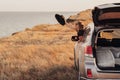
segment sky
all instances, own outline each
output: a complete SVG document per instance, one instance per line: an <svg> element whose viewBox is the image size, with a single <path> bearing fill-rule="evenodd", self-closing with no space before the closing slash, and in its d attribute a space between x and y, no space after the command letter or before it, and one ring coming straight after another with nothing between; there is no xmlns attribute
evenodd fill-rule
<svg viewBox="0 0 120 80"><path fill-rule="evenodd" d="M120 2L120 0L0 0L0 11L35 11L42 12L57 11L69 11L67 12L72 11L79 11L87 9L90 9L97 5L107 3L113 3Z"/></svg>

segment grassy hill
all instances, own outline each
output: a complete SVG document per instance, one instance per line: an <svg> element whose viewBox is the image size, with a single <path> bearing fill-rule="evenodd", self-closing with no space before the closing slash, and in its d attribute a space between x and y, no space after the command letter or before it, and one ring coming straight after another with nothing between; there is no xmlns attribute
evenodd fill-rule
<svg viewBox="0 0 120 80"><path fill-rule="evenodd" d="M36 26L35 26L31 29L28 28L23 31L14 33L11 36L3 38L0 39L0 80L76 80L77 76L76 77L76 72L74 69L74 56L73 51L75 42L73 42L71 41L71 37L72 35L76 35L76 32L73 30L67 27L56 24L51 25L49 24L41 24ZM91 10L87 10L82 12L81 12L76 15L71 16L68 18L80 18L80 21L84 23L84 25L86 25L92 21L91 18Z"/></svg>

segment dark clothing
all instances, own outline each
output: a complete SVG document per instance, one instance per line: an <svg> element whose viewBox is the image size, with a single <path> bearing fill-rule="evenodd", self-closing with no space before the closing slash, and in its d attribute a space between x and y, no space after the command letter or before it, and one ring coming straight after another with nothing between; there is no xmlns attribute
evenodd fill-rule
<svg viewBox="0 0 120 80"><path fill-rule="evenodd" d="M80 30L77 32L78 40L80 36L83 36L83 41L81 42L84 42L85 41L87 36L89 35L90 29L91 28L87 28Z"/></svg>
<svg viewBox="0 0 120 80"><path fill-rule="evenodd" d="M78 36L83 36L85 31L86 30L79 30L77 33Z"/></svg>

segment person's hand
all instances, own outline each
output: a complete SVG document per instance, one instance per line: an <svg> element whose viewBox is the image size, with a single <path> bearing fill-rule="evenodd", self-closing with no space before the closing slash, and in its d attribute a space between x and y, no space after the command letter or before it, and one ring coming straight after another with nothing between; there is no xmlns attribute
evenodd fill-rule
<svg viewBox="0 0 120 80"><path fill-rule="evenodd" d="M84 36L78 36L79 39L78 42L85 42L85 40Z"/></svg>

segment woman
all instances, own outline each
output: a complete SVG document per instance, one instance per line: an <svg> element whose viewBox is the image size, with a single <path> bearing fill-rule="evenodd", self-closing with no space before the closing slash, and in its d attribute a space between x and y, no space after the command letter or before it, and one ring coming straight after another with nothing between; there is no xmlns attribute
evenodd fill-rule
<svg viewBox="0 0 120 80"><path fill-rule="evenodd" d="M78 39L79 42L84 42L87 36L88 34L89 36L90 28L86 27L85 29L84 26L80 21L75 19L76 20L70 19L65 20L65 17L62 15L56 14L55 17L60 24L62 25L66 25L66 26L75 30L76 30L79 41Z"/></svg>

